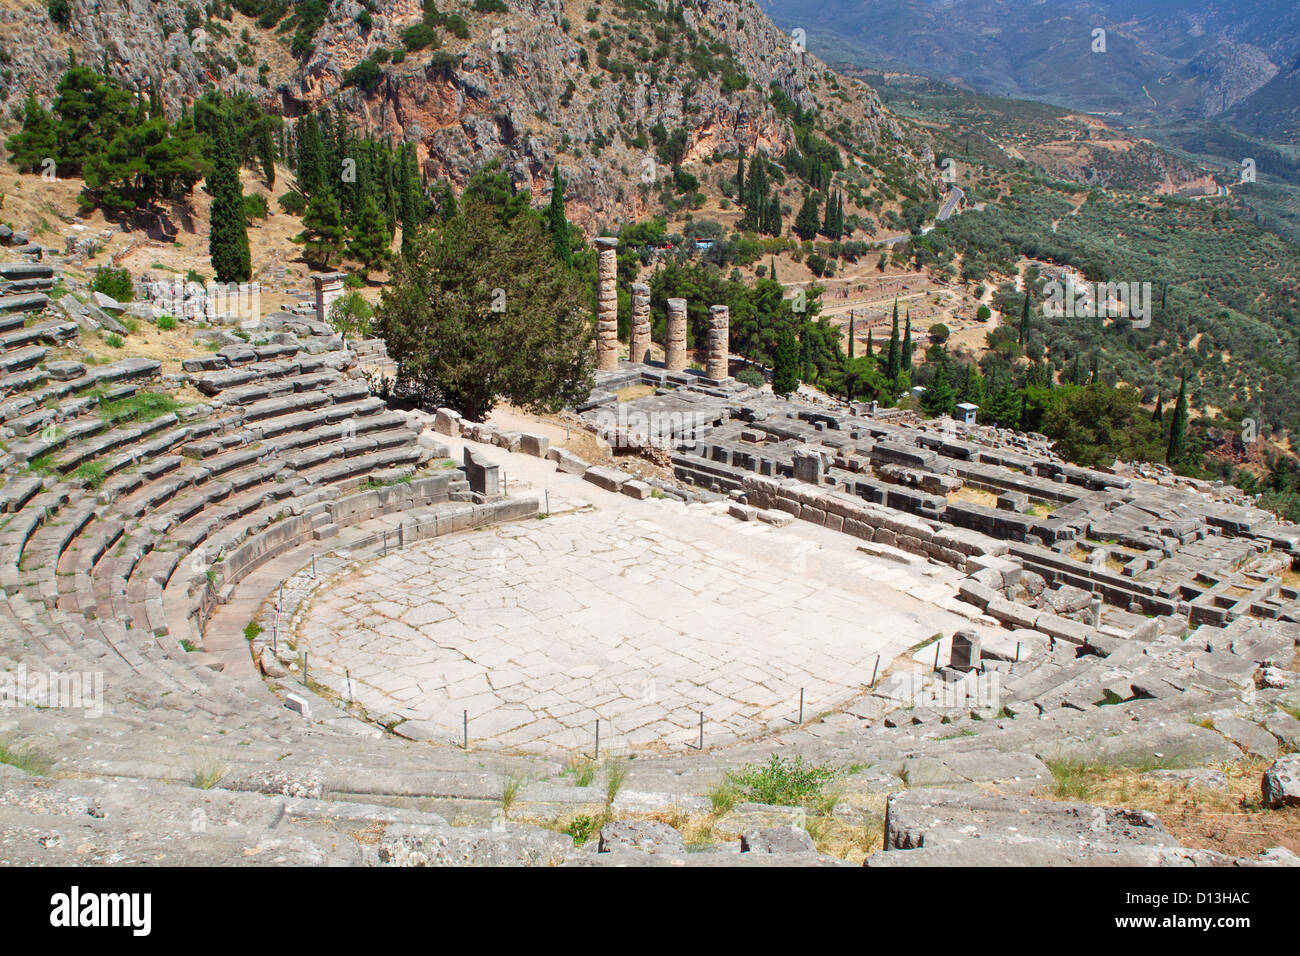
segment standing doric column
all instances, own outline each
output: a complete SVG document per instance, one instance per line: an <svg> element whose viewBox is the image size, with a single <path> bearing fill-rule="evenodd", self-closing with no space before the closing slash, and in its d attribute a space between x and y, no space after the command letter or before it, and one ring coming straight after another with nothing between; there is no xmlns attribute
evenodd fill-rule
<svg viewBox="0 0 1300 956"><path fill-rule="evenodd" d="M669 298L667 304L665 356L665 367L667 371L683 371L687 365L687 301L682 298Z"/></svg>
<svg viewBox="0 0 1300 956"><path fill-rule="evenodd" d="M729 378L729 307L722 305L712 305L710 309L707 358L705 376L710 379L721 380Z"/></svg>
<svg viewBox="0 0 1300 956"><path fill-rule="evenodd" d="M594 240L598 253L597 322L596 342L597 356L597 370L617 370L619 361L617 279L617 238L601 237Z"/></svg>
<svg viewBox="0 0 1300 956"><path fill-rule="evenodd" d="M634 283L631 287L631 321L629 361L641 363L648 361L651 342L650 307L650 287L643 283Z"/></svg>

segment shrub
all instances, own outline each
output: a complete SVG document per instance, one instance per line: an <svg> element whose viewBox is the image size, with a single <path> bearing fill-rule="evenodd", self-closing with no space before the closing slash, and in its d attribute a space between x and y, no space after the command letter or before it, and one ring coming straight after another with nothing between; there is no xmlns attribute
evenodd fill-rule
<svg viewBox="0 0 1300 956"><path fill-rule="evenodd" d="M804 765L801 755L788 762L773 754L767 764L746 766L739 771L729 773L727 779L747 800L777 806L804 806L820 796L834 775L832 767L818 765Z"/></svg>
<svg viewBox="0 0 1300 956"><path fill-rule="evenodd" d="M403 30L401 36L406 49L413 52L430 47L437 47L439 43L438 36L432 27L426 23L419 23Z"/></svg>
<svg viewBox="0 0 1300 956"><path fill-rule="evenodd" d="M468 39L471 35L467 24L463 17L458 14L452 14L445 17L443 23L446 29L459 39Z"/></svg>
<svg viewBox="0 0 1300 956"><path fill-rule="evenodd" d="M61 28L66 28L70 22L70 7L69 0L48 0L47 10L51 21Z"/></svg>
<svg viewBox="0 0 1300 956"><path fill-rule="evenodd" d="M383 72L374 60L367 58L345 72L343 78L343 87L354 86L368 93L374 91L379 85L383 78Z"/></svg>
<svg viewBox="0 0 1300 956"><path fill-rule="evenodd" d="M249 194L244 196L244 202L245 214L248 219L265 219L269 214L269 207L265 196L258 194Z"/></svg>
<svg viewBox="0 0 1300 956"><path fill-rule="evenodd" d="M761 388L765 384L765 379L762 373L756 369L749 366L738 371L735 376L735 379L743 384L757 388Z"/></svg>
<svg viewBox="0 0 1300 956"><path fill-rule="evenodd" d="M306 199L302 193L295 191L289 191L278 197L278 202L282 210L287 213L293 215L302 215L306 208Z"/></svg>
<svg viewBox="0 0 1300 956"><path fill-rule="evenodd" d="M172 315L163 315L158 317L156 324L157 328L164 331L173 330L177 327L177 321Z"/></svg>
<svg viewBox="0 0 1300 956"><path fill-rule="evenodd" d="M101 266L96 269L90 288L114 299L119 302L130 302L134 296L134 288L128 271L124 268L115 268L108 266Z"/></svg>

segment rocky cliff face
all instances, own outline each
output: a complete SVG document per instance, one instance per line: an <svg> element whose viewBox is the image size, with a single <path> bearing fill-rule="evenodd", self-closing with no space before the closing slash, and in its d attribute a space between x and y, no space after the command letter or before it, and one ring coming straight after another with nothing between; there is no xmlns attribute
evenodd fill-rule
<svg viewBox="0 0 1300 956"><path fill-rule="evenodd" d="M648 0L506 0L506 12L486 13L460 7L469 37L439 27L440 46L391 57L403 47L402 34L425 17L420 0L393 0L367 8L354 0L334 0L304 56L292 57L287 47L297 27L293 12L274 30L238 13L199 24L191 6L178 0L72 0L67 28L51 23L43 3L21 0L23 6L0 8L3 35L31 37L31 41L4 43L3 99L13 115L29 87L48 100L72 48L83 62L99 64L106 56L113 75L133 84L156 79L170 111L216 82L225 92L248 91L289 118L337 101L360 129L414 143L429 174L461 184L482 164L499 159L521 187L544 193L557 166L569 184L569 212L573 220L593 229L645 213L653 187L646 180L664 175L649 135L684 131L683 160L687 161L740 148L782 153L793 139L790 123L770 103L774 87L804 108L821 106L832 124L848 123L848 135L869 147L887 138L921 176L933 175L903 142L904 135L869 86L835 76L774 26L753 0L697 0L657 6ZM345 85L347 71L368 59L379 62L383 76L369 90ZM458 12L443 2L442 13Z"/></svg>
<svg viewBox="0 0 1300 956"><path fill-rule="evenodd" d="M1278 70L1262 49L1246 44L1222 43L1198 57L1190 64L1191 71L1201 80L1201 115L1216 116L1243 101L1275 76Z"/></svg>

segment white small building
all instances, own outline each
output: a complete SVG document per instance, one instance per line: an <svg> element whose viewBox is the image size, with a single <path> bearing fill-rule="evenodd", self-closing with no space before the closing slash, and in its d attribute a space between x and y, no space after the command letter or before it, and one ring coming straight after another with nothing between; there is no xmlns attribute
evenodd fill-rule
<svg viewBox="0 0 1300 956"><path fill-rule="evenodd" d="M978 405L966 402L968 403L957 403L955 418L958 422L969 425L975 424Z"/></svg>

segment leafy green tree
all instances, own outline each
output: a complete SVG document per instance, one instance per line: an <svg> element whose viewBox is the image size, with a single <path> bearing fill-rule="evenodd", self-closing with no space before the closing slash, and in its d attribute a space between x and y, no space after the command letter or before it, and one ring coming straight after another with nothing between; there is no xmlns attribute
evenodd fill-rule
<svg viewBox="0 0 1300 956"><path fill-rule="evenodd" d="M1140 404L1140 393L1133 387L1113 388L1101 382L1094 382L1084 387L1058 389L1060 396L1047 411L1042 424L1042 432L1056 441L1056 450L1069 461L1091 467L1108 466L1115 460L1156 461L1161 455L1161 439L1159 425L1151 420Z"/></svg>
<svg viewBox="0 0 1300 956"><path fill-rule="evenodd" d="M554 411L587 395L591 386L593 324L587 295L578 276L557 258L540 216L529 209L506 222L502 209L471 197L447 221L435 221L417 237L413 255L398 260L377 312L376 328L398 366L397 389L425 407L446 404L479 421L501 400L537 411Z"/></svg>
<svg viewBox="0 0 1300 956"><path fill-rule="evenodd" d="M372 329L373 309L359 291L354 289L346 292L331 304L328 317L331 326L337 332L349 337L364 337L369 335Z"/></svg>

